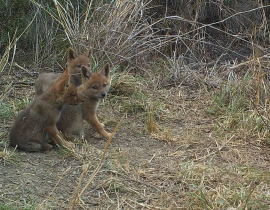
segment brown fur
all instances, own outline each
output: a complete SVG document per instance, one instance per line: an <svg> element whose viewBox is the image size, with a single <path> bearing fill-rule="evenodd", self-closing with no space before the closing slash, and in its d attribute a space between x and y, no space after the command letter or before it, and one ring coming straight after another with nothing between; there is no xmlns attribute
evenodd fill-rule
<svg viewBox="0 0 270 210"><path fill-rule="evenodd" d="M72 76L71 77L71 81L76 87L82 84L81 75L81 66L83 65L90 69L92 64L90 59L91 53L92 52L88 51L84 52L84 54L77 55L77 53L71 48L68 49L67 58L67 68ZM35 82L35 88L36 96L38 96L45 92L54 82L61 74L49 73L41 73Z"/></svg>
<svg viewBox="0 0 270 210"><path fill-rule="evenodd" d="M109 64L106 64L100 71L96 73L92 73L84 66L82 66L82 85L78 87L78 94L84 98L84 102L78 106L74 107L67 105L62 108L61 114L57 123L57 128L65 135L69 138L72 136L77 135L84 136L84 131L83 120L85 120L94 127L96 131L104 137L109 138L111 134L104 130L104 124L100 123L97 118L96 114L99 104L100 100L106 96L110 86L109 68Z"/></svg>
<svg viewBox="0 0 270 210"><path fill-rule="evenodd" d="M64 104L70 104L74 105L78 104L82 102L82 98L77 95L77 90L74 84L70 82L69 73L67 68L49 89L45 93L40 96L36 97L34 101L30 104L20 113L11 129L9 136L10 141L10 145L19 149L32 152L37 151L45 151L50 150L54 147L50 143L58 144L58 145L67 147L71 147L74 145L72 143L65 141L61 133L57 130L56 126L56 122L59 116L59 114Z"/></svg>

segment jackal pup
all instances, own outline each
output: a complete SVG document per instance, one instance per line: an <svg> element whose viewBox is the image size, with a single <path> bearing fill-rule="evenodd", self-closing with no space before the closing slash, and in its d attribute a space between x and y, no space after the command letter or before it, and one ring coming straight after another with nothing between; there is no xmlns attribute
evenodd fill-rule
<svg viewBox="0 0 270 210"><path fill-rule="evenodd" d="M76 87L82 84L81 73L81 67L82 65L87 66L87 68L91 69L92 63L90 59L91 54L90 50L86 51L82 54L78 55L72 48L69 48L67 54L67 69L68 69L71 76L71 81ZM40 95L46 91L49 87L53 85L54 81L62 74L52 73L41 73L35 82L35 88L36 96Z"/></svg>
<svg viewBox="0 0 270 210"><path fill-rule="evenodd" d="M103 99L107 94L109 90L110 86L110 78L109 74L110 68L108 63L103 66L99 72L95 73L91 73L86 66L82 66L82 84L78 88L78 94L83 97L84 103L83 103L76 107L68 105L64 106L61 112L61 114L57 122L57 128L69 139L79 135L84 138L84 120L85 120L94 127L95 130L105 138L109 138L111 134L104 130L104 124L100 123L97 118L96 113L101 99Z"/></svg>
<svg viewBox="0 0 270 210"><path fill-rule="evenodd" d="M67 147L72 147L73 143L65 141L62 135L56 127L56 122L59 116L59 114L64 104L76 105L83 101L83 99L77 95L77 90L74 84L70 82L70 78L68 69L66 69L57 79L53 85L44 93L41 95L36 97L32 103L31 103L20 113L12 127L9 136L10 146L15 147L17 146L18 149L27 151L31 152L51 150L53 147L51 143L56 144Z"/></svg>

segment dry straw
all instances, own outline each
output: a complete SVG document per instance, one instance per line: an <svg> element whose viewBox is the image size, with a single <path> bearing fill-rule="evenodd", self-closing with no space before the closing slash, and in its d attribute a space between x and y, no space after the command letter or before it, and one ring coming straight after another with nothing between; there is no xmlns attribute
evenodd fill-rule
<svg viewBox="0 0 270 210"><path fill-rule="evenodd" d="M94 171L93 171L86 184L79 193L79 190L81 187L82 182L89 168L89 164L84 164L82 167L82 172L79 179L78 185L74 192L72 197L67 207L68 209L73 210L75 207L75 205L80 203L81 197L87 189L92 182L95 176L97 175L104 163L105 156L107 152L109 146L113 138L113 137L121 124L126 114L127 113L125 113L116 126L113 131L112 134L107 141L105 145L104 150L98 165Z"/></svg>

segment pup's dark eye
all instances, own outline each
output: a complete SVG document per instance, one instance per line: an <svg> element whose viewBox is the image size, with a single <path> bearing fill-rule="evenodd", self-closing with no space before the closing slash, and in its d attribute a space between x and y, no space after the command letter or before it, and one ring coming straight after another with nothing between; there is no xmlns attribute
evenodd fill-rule
<svg viewBox="0 0 270 210"><path fill-rule="evenodd" d="M107 84L103 84L103 87L106 87Z"/></svg>
<svg viewBox="0 0 270 210"><path fill-rule="evenodd" d="M77 95L77 93L72 94L73 97L76 97Z"/></svg>
<svg viewBox="0 0 270 210"><path fill-rule="evenodd" d="M91 64L89 62L88 67L91 67Z"/></svg>
<svg viewBox="0 0 270 210"><path fill-rule="evenodd" d="M98 87L96 86L92 86L93 89L98 89Z"/></svg>
<svg viewBox="0 0 270 210"><path fill-rule="evenodd" d="M82 66L82 64L78 64L77 67L81 68Z"/></svg>

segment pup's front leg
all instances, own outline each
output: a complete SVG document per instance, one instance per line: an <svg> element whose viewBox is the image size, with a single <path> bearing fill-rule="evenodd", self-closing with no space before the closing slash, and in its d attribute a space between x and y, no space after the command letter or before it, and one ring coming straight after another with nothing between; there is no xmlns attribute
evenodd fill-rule
<svg viewBox="0 0 270 210"><path fill-rule="evenodd" d="M91 124L94 129L100 134L104 137L107 138L109 138L112 134L105 131L104 128L104 124L99 122L95 114L93 114L89 115L91 114L87 115L87 116L85 120L90 124Z"/></svg>
<svg viewBox="0 0 270 210"><path fill-rule="evenodd" d="M54 144L58 144L59 146L63 146L69 148L71 148L75 146L73 143L69 142L66 141L61 133L57 130L56 126L50 126L45 129L45 131L49 136L51 140L52 140Z"/></svg>

